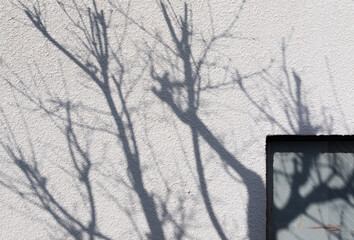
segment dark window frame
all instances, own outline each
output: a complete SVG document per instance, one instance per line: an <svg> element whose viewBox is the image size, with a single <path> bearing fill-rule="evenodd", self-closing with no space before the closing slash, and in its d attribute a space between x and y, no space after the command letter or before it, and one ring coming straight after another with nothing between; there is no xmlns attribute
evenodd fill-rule
<svg viewBox="0 0 354 240"><path fill-rule="evenodd" d="M354 135L268 135L266 138L266 240L273 240L271 234L272 219L271 218L272 214L273 192L273 167L271 155L270 143L277 141L317 141L315 142L322 141L354 141Z"/></svg>

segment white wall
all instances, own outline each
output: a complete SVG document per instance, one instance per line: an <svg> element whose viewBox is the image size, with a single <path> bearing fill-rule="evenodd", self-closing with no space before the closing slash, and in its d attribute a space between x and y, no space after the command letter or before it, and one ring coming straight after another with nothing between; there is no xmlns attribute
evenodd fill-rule
<svg viewBox="0 0 354 240"><path fill-rule="evenodd" d="M198 115L211 132L235 159L236 171L226 162L200 134L201 157L209 196L219 223L228 239L265 239L265 140L267 135L284 134L353 134L354 47L353 43L354 29L354 1L276 1L246 1L233 27L228 30L228 35L213 44L201 71L202 87L221 85L201 92ZM36 164L47 181L47 187L66 210L86 224L90 218L84 189L78 180L63 130L67 124L65 110L57 106L59 101L69 101L74 105L72 119L81 125L72 125L81 145L88 150L92 165L90 176L96 204L97 225L100 231L113 239L145 239L149 229L138 197L132 188L121 143L117 143L116 127L103 95L93 81L35 28L18 3L12 4L8 1L1 1L0 24L1 28L0 77L1 136L0 199L0 239L72 239L46 209L40 209L41 203L32 192L23 172L15 165L9 149L21 154L29 164ZM161 87L149 74L152 63L160 75L166 72L177 81L183 81L183 63L158 41L157 32L171 48L175 48L160 6L154 1L131 1L129 9L127 1L122 1L119 11L107 2L99 3L107 18L112 17L109 30L110 46L115 50L122 43L119 53L126 70L123 88L124 95L128 93L127 102L136 133L145 187L154 199L167 240L177 238L176 232L183 229L183 239L218 239L218 234L206 210L201 193L190 128L177 117L170 107L153 94L152 87ZM241 6L240 1L190 1L187 8L192 11L193 33L191 45L193 56L197 61L206 49L201 39L209 40L227 29ZM85 57L87 52L72 32L80 34L54 0L41 3L48 32L69 50ZM174 1L174 12L183 16L183 1ZM294 72L301 81L301 97L297 98ZM91 1L78 1L79 8L86 9L85 2L91 7ZM117 75L117 64L111 63L109 72ZM77 12L69 8L75 22L79 20ZM98 129L107 129L115 134L103 132ZM253 174L243 176L249 169ZM62 1L72 7L71 1ZM237 82L242 78L242 88ZM51 110L50 115L42 109ZM166 3L171 15L171 7ZM304 115L299 116L300 108Z"/></svg>

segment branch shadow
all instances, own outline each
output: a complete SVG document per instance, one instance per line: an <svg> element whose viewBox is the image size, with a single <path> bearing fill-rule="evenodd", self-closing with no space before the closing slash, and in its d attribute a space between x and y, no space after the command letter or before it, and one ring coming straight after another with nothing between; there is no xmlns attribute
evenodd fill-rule
<svg viewBox="0 0 354 240"><path fill-rule="evenodd" d="M66 16L68 20L79 34L72 33L77 41L73 44L77 51L73 50L59 42L55 36L48 29L44 17L45 7L38 3L29 6L19 1L21 7L28 19L37 30L42 34L43 38L55 47L85 74L88 80L94 83L105 100L110 116L113 120L115 130L109 129L109 133L116 137L117 147L122 146L124 160L127 166L127 172L132 189L138 198L149 230L145 237L149 239L166 239L163 229L163 223L159 215L153 194L147 191L143 178L143 173L141 165L141 159L130 109L127 104L127 93L124 87L127 70L119 49L116 51L110 43L108 30L111 18L102 10L98 8L97 2L93 0L91 6L86 5L84 9L80 8L77 1L73 0L69 6L58 0L58 6ZM57 103L58 107L66 110L67 115L59 118L68 125L63 131L66 138L70 155L79 180L86 189L90 215L90 222L85 224L77 219L64 208L59 203L46 187L45 178L36 166L36 161L31 165L19 146L11 146L3 142L3 147L16 166L23 172L27 182L37 198L40 202L39 207L48 212L64 230L76 239L82 239L86 233L89 239L99 238L110 239L98 231L94 196L89 175L92 165L87 150L82 147L74 131L74 126L88 128L93 131L101 130L75 122L71 117L71 106L70 101L62 102L58 99L52 99L52 102ZM34 103L49 116L58 117L54 112L47 109L45 105L29 92L20 90L20 93L24 95L30 102ZM99 113L92 107L90 110ZM16 85L12 85L17 91ZM119 155L116 161L120 161ZM21 192L15 192L21 196Z"/></svg>
<svg viewBox="0 0 354 240"><path fill-rule="evenodd" d="M318 237L315 233L307 230L324 229L326 234L321 238L336 239L351 239L353 232L350 228L350 220L346 218L349 223L342 224L344 215L340 214L337 220L342 219L335 224L330 225L331 220L323 218L324 213L328 214L331 210L326 211L326 204L333 204L337 201L343 201L348 209L353 208L352 195L354 170L350 163L352 155L345 160L342 155L353 153L352 141L308 141L297 139L285 142L269 140L268 145L269 150L267 163L270 167L269 171L267 190L269 196L267 209L268 213L267 226L267 239L278 239L279 235L283 239L304 239ZM280 108L286 119L284 124L280 115L273 112L269 102L264 106L260 104L247 89L246 83L240 74L235 81L246 97L259 111L267 120L288 135L317 135L324 132L331 135L333 128L333 117L326 113L326 109L322 105L322 122L315 124L309 107L306 102L303 85L303 80L295 70L288 71L286 53L287 45L283 40L282 49L282 70L285 78L279 81L271 77L268 73L260 74L260 78L268 88L273 89L272 94L279 97L276 104ZM307 226L312 223L317 226ZM313 140L320 140L319 137ZM314 210L315 206L319 209Z"/></svg>
<svg viewBox="0 0 354 240"><path fill-rule="evenodd" d="M84 220L69 211L64 205L48 184L50 174L45 174L40 170L39 161L31 139L29 143L31 154L27 154L17 139L5 114L1 108L2 118L6 125L7 131L7 137L2 138L0 142L1 146L14 166L23 174L22 183L5 174L1 173L1 185L22 198L22 199L48 213L64 231L75 239L83 239L86 235L88 239L110 239L99 231L96 219L96 215L95 200L92 188L92 182L90 175L92 165L88 149L82 146L76 135L71 120L71 110L70 103L65 103L64 107L66 111L68 118L66 125L60 129L67 141L67 146L72 166L75 173L72 177L74 185L78 184L78 188L84 189L83 200L84 205L88 205L87 210L88 220Z"/></svg>
<svg viewBox="0 0 354 240"><path fill-rule="evenodd" d="M191 11L186 3L184 6L184 11L183 15L177 16L172 8L169 13L165 3L160 2L161 10L173 44L166 47L178 60L182 66L182 75L181 80L173 71L174 65L170 66L171 70L164 70L164 73L158 74L156 69L158 65L151 54L149 60L151 63L151 74L152 79L159 83L159 88L153 86L152 90L157 97L163 102L168 105L174 114L178 117L180 121L189 126L192 138L195 160L198 174L199 186L206 210L213 225L217 233L221 239L228 239L224 230L213 208L212 202L210 198L201 157L199 140L200 136L219 156L221 160L241 177L244 184L247 189L248 199L247 221L248 227L248 237L253 240L258 239L262 234L257 230L261 220L261 216L265 205L262 199L265 195L265 188L261 177L255 172L245 167L232 153L228 151L200 118L198 115L198 111L200 104L200 95L202 91L211 88L217 88L231 83L226 82L219 85L212 86L208 83L203 83L201 76L202 68L207 67L206 58L212 46L219 40L225 38L232 37L229 32L233 25L232 25L219 35L213 36L210 41L206 43L206 47L200 58L196 61L192 53L193 49L191 41L193 35L191 17ZM233 24L238 18L238 13Z"/></svg>

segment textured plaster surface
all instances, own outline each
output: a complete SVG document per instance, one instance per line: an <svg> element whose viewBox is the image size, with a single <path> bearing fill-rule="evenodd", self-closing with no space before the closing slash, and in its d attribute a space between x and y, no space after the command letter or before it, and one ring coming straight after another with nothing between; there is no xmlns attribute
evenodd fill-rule
<svg viewBox="0 0 354 240"><path fill-rule="evenodd" d="M354 113L353 109L354 75L354 1L293 1L275 0L271 1L247 1L232 31L237 38L218 41L208 57L208 64L217 66L203 71L201 76L215 84L232 82L225 86L204 91L201 95L199 116L226 149L245 167L257 173L265 185L265 141L267 135L286 134L354 134ZM41 99L44 105L60 116L66 116L50 99L69 101L78 107L73 119L94 129L76 127L79 140L89 151L93 168L91 175L96 202L97 221L101 232L114 239L145 239L149 230L138 198L132 190L121 145L114 135L96 130L101 128L117 131L104 98L97 88L82 72L35 29L21 9L8 1L0 0L0 80L1 138L4 145L20 146L25 156L38 162L38 167L47 179L48 187L65 208L80 219L88 219L87 204L82 199L85 194L78 186L65 137L58 126L66 126L61 120L37 109L36 100ZM124 91L129 92L128 103L137 137L145 186L155 201L160 216L165 219L164 229L167 240L176 238L176 223L185 229L184 239L219 239L201 199L190 128L180 121L167 105L161 102L150 90L157 85L150 77L147 56L149 51L162 56L167 52L154 39L131 22L124 31L125 17L115 10L110 12L110 4L99 1L107 15L112 14L112 36L112 46L118 46L120 35L124 32L122 54L128 73ZM209 194L217 217L228 239L249 239L249 232L257 239L265 239L265 208L266 198L264 189L259 189L259 205L253 214L259 217L255 225L249 226L247 213L249 202L245 180L223 163L210 145L200 138L201 155ZM14 192L14 186L25 194L28 183L3 148L0 152L0 239L71 239L48 213ZM193 55L200 56L204 48L200 40L210 38L214 31L219 34L230 24L239 8L240 1L190 1L189 6L193 13ZM132 19L173 45L159 5L154 1L132 1L129 13ZM54 1L45 1L45 17L47 26L55 37L72 51L83 51L71 31L72 26ZM183 15L183 1L174 1L175 12ZM168 64L160 59L157 71L163 73ZM296 78L301 78L301 95L296 92ZM237 76L247 76L242 81L242 87L236 82ZM298 113L300 108L307 113L303 121ZM127 1L122 1L122 9L126 9ZM23 91L32 96L32 100L25 96Z"/></svg>

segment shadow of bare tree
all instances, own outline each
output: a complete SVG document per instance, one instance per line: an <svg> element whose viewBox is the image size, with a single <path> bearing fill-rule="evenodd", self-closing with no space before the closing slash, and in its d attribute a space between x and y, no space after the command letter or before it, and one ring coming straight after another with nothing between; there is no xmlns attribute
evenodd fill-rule
<svg viewBox="0 0 354 240"><path fill-rule="evenodd" d="M326 221L313 216L309 209L322 204L343 200L348 204L354 206L350 199L353 194L352 190L354 171L349 163L345 171L340 160L340 154L354 152L349 143L339 142L320 142L302 141L291 138L291 142L283 142L279 138L275 143L269 137L267 191L269 196L267 209L268 213L267 236L271 239L277 239L277 234L284 230L289 231L294 234L295 239L303 239L291 230L295 220L301 218L303 222L304 216L309 218L326 230ZM273 96L278 96L277 103L285 117L286 121L282 123L282 118L273 113L269 103L265 106L259 104L247 89L243 78L239 75L236 81L246 97L260 112L270 122L287 134L296 135L316 135L324 132L330 135L333 125L333 118L327 114L324 107L322 107L323 119L321 124L314 124L311 112L305 100L303 84L303 80L294 69L289 73L286 56L287 44L283 40L282 51L282 68L285 78L280 81L273 79L267 74L260 74L261 79L266 86L273 90ZM337 229L328 228L328 239L342 239ZM336 178L343 182L339 188L332 186ZM304 195L304 189L309 188L309 184L313 188ZM283 178L286 183L280 185ZM332 153L337 160L332 160ZM305 223L301 222L300 230ZM329 159L325 164L324 159ZM352 173L342 174L348 171Z"/></svg>
<svg viewBox="0 0 354 240"><path fill-rule="evenodd" d="M150 31L131 16L129 10L123 9L119 3L108 0L104 2L110 9L100 9L100 1L92 0L91 4L77 0L59 1L57 6L71 27L65 34L71 40L66 42L46 22L44 2L26 4L20 1L19 6L31 24L46 42L60 52L84 77L90 85L90 90L103 99L103 109L76 101L76 96L61 97L52 95L49 89L46 97L35 94L23 81L4 79L7 84L36 108L34 112L40 112L53 122L65 144L65 154L57 152L56 157L69 162L70 184L76 187L78 196L65 196L64 200L55 190L53 173L40 166L56 154L49 154L48 158L36 154L35 140L31 140L27 131L29 149L24 147L25 137L19 140L6 113L1 107L1 122L4 126L0 142L2 149L10 163L21 175L15 177L0 169L0 185L8 189L25 201L45 212L64 233L60 236L78 239L114 239L100 221L99 199L103 196L130 221L134 237L154 240L195 238L188 230L194 220L186 208L196 207L187 202L188 195L176 195L169 180L165 179L158 165L145 165L146 151L152 151L152 160L165 157L153 153L155 147L148 139L146 129L134 120L134 109L129 105L128 97L139 79L147 78L148 91L156 101L165 105L178 122L187 127L195 169L194 180L204 205L206 218L219 238L224 240L233 238L218 209L207 173L202 147L206 146L217 155L210 160L224 166L224 174L237 174L246 190L247 237L251 240L263 239L266 233L264 228L266 203L266 189L261 176L256 170L248 167L244 159L239 158L217 137L219 133L212 128L202 114L204 96L212 90L230 86L238 85L244 96L262 115L257 120L265 119L267 123L290 135L332 133L333 118L322 107L323 119L321 123L314 123L313 115L307 102L303 81L299 73L287 66L285 41L282 47L282 70L284 78L279 81L267 73L273 62L268 67L250 75L243 75L236 71L230 74L232 66L223 66L228 77L206 76L209 70L216 67L218 59L209 60L221 41L239 39L234 30L246 1L242 0L230 24L225 24L223 30L211 28L209 37L196 33L193 22L191 5L184 3L180 14L170 1L158 1L158 5L164 27L162 36L158 31ZM340 173L346 167L338 165L319 166L320 154L303 151L302 155L291 155L294 172L290 173L282 169L274 169L274 178L283 177L291 190L283 206L272 204L271 212L281 224L274 224L266 231L274 238L278 232L288 228L292 222L302 214L307 214L310 206L328 201L328 197L344 200L351 205L354 171L344 176ZM126 61L127 50L121 47L131 23L161 48L146 44L143 49L136 47L145 65L135 72L130 69L131 62ZM98 162L93 156L90 141L83 132L93 135L98 132L113 138L114 164L110 165L104 155ZM279 119L266 100L261 104L248 88L255 75L263 80L262 84L278 98L277 106L283 117ZM332 174L325 178L320 173L316 183L307 195L303 196L299 193L321 167ZM146 169L151 167L153 174L161 176L163 193L154 188L155 181L148 180ZM103 121L102 125L89 124L83 119L88 115L93 115ZM332 188L329 184L333 178L340 178L345 183L339 188ZM125 20L116 25L111 24L113 11ZM339 151L332 149L329 153L348 153L353 150L346 148ZM312 216L312 220L323 227L328 227L324 222ZM287 146L282 145L277 151L290 152ZM126 199L120 199L124 188L128 193ZM77 204L82 205L79 214L74 210ZM338 240L342 237L339 233L332 233ZM133 74L136 81L131 81L129 74ZM118 191L113 192L110 185L114 185ZM141 139L148 141L142 148ZM118 34L119 29L114 28L119 25L123 30ZM143 220L134 217L141 214ZM16 104L19 109L26 107ZM113 227L125 228L118 224ZM169 206L172 201L174 210ZM24 118L23 125L28 124Z"/></svg>
<svg viewBox="0 0 354 240"><path fill-rule="evenodd" d="M152 195L146 190L142 173L140 155L133 123L126 102L126 93L123 93L122 87L125 77L125 66L120 57L120 53L115 52L109 42L108 30L109 22L104 11L98 8L96 1L92 1L92 6L85 9L80 9L77 2L73 0L72 3L74 7L76 16L72 16L68 6L62 2L58 1L60 8L79 33L77 37L77 42L71 47L84 48L84 52L73 51L59 42L56 38L47 28L43 14L43 10L40 4L27 5L20 3L24 12L32 24L43 36L47 40L69 59L75 65L97 86L104 98L115 124L115 130L111 130L117 138L118 147L121 143L127 167L127 171L132 187L138 198L150 231L146 236L150 239L165 239L162 223L158 215L157 208ZM90 239L99 238L109 239L97 231L95 203L89 176L91 165L90 159L86 150L82 148L74 132L73 123L70 116L70 102L63 103L58 106L67 110L67 115L64 119L67 125L64 131L67 140L69 153L72 159L73 165L77 172L79 181L86 187L91 218L87 224L79 221L59 204L46 187L45 182L34 161L34 165L30 165L28 161L19 148L12 148L3 142L3 146L9 155L24 174L34 194L42 202L39 206L49 212L64 229L75 239L82 239L85 232ZM35 103L50 116L51 112L39 102ZM29 93L23 93L31 101L35 101ZM76 17L79 21L72 19Z"/></svg>
<svg viewBox="0 0 354 240"><path fill-rule="evenodd" d="M73 168L76 171L75 182L79 182L79 187L85 189L85 194L84 203L88 203L88 210L89 220L83 220L69 212L48 186L47 181L47 174L43 174L39 168L39 162L36 156L34 148L30 149L32 156L26 155L16 139L9 123L6 119L6 116L2 111L8 131L8 138L0 141L1 145L9 157L22 173L25 180L24 186L28 186L22 191L11 179L3 175L1 184L20 196L20 197L50 214L57 223L71 236L76 239L82 239L86 236L90 239L98 238L99 239L110 239L100 232L97 225L96 216L95 200L90 177L90 173L92 164L89 155L88 149L85 149L79 141L75 133L71 118L71 107L69 102L63 104L67 114L67 122L66 126L61 128L61 131L67 140L67 145ZM29 145L33 147L32 143Z"/></svg>
<svg viewBox="0 0 354 240"><path fill-rule="evenodd" d="M169 13L164 3L161 2L161 10L172 40L174 44L165 46L172 52L178 60L177 65L181 64L182 79L172 73L175 65L171 65L169 70L164 70L163 74L156 73L156 69L159 63L150 55L151 67L151 77L159 83L160 87L152 89L156 96L170 107L174 114L184 123L190 127L192 137L194 153L198 174L200 190L203 198L204 204L214 227L221 239L228 239L219 221L213 208L211 200L208 193L207 182L205 178L199 144L199 136L217 153L223 162L241 176L243 182L247 188L248 200L248 208L247 212L248 220L248 237L251 239L259 239L261 234L255 230L260 224L261 214L264 207L264 201L262 200L265 194L265 190L263 182L260 176L253 171L247 168L229 152L198 116L198 110L200 102L200 95L204 89L210 87L207 82L202 80L201 73L202 69L208 66L206 62L209 51L218 40L226 38L232 38L230 31L238 18L238 13L235 18L233 23L219 35L212 36L200 58L196 60L193 54L193 47L191 43L192 34L191 23L191 11L186 3L184 6L184 15L178 16ZM174 9L169 10L174 13ZM220 85L228 84L226 82ZM214 89L219 86L213 86Z"/></svg>

